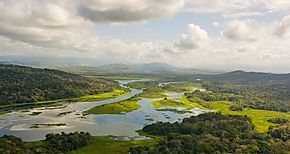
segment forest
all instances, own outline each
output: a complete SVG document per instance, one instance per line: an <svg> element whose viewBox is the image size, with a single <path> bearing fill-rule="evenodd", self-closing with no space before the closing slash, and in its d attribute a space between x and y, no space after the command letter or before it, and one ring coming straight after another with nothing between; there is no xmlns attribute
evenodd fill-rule
<svg viewBox="0 0 290 154"><path fill-rule="evenodd" d="M110 92L116 89L120 88L118 84L112 81L101 79L93 79L78 75L67 73L62 71L47 69L32 68L30 67L14 65L8 65L0 64L0 105L6 105L18 103L25 103L43 101L78 97L86 95L97 94L106 92Z"/></svg>
<svg viewBox="0 0 290 154"><path fill-rule="evenodd" d="M148 134L158 136L164 136L165 139L160 143L151 147L142 147L142 146L131 148L130 153L134 154L145 153L149 154L168 153L220 153L258 153L263 154L286 153L287 148L289 151L289 133L283 128L270 128L268 133L259 133L254 130L254 126L249 118L245 116L229 115L223 115L219 113L208 113L206 114L202 114L198 116L185 119L180 123L177 122L173 123L168 123L158 122L158 123L145 126L142 131Z"/></svg>
<svg viewBox="0 0 290 154"><path fill-rule="evenodd" d="M234 106L230 107L234 110L242 110L243 108L247 108L267 110L275 111L286 112L290 111L290 74L281 74L261 73L238 71L234 72L226 73L222 74L208 75L197 75L194 77L201 79L199 82L203 87L207 89L207 92L200 92L196 91L191 93L186 94L188 99L199 102L206 101L229 101L234 102Z"/></svg>
<svg viewBox="0 0 290 154"><path fill-rule="evenodd" d="M39 141L36 143L31 143L23 142L20 138L13 136L5 135L1 137L0 138L0 153L3 154L41 154L49 154L64 153L81 148L93 142L93 138L89 133L79 132L73 132L75 133L71 133L67 134L66 133L56 134L47 134L45 140L41 141Z"/></svg>

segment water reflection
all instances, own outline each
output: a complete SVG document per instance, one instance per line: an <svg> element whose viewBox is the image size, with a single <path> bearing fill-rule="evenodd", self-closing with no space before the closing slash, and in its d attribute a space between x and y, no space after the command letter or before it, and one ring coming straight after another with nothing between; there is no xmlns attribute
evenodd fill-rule
<svg viewBox="0 0 290 154"><path fill-rule="evenodd" d="M154 99L147 99L143 98L137 102L141 107L141 108L132 112L124 114L117 114L111 115L107 114L99 115L83 115L83 112L93 107L128 99L142 92L143 90L131 89L131 93L114 99L92 102L84 102L80 103L76 102L70 103L66 103L61 106L53 108L46 108L44 107L31 109L25 112L19 111L10 113L0 116L0 135L8 134L20 137L26 141L32 141L44 139L45 135L49 133L53 133L81 131L89 132L95 136L113 135L118 136L135 136L139 135L135 131L140 129L145 125L154 123L158 121L169 122L174 122L193 115L197 115L204 112L203 110L196 110L189 114L180 114L168 111L156 111L149 102L157 101ZM41 125L41 128L32 128L33 124L61 124L61 126L52 125L52 126ZM135 80L119 81L121 85L124 85ZM169 97L177 97L175 94ZM33 115L33 113L37 113L37 115Z"/></svg>

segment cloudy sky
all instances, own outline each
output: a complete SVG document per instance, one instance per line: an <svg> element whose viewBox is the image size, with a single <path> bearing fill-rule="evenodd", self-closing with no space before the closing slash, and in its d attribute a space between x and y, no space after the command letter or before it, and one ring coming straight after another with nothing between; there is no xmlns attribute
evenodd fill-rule
<svg viewBox="0 0 290 154"><path fill-rule="evenodd" d="M0 0L0 60L18 59L52 61L56 63L71 61L81 64L136 63L163 62L176 66L206 69L232 70L239 69L278 72L290 72L290 0L285 0Z"/></svg>

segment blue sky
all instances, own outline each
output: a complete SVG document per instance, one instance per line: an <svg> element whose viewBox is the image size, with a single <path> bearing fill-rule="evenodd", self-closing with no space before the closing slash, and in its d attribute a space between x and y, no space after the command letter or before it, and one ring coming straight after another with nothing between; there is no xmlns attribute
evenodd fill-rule
<svg viewBox="0 0 290 154"><path fill-rule="evenodd" d="M146 41L173 41L179 38L181 34L187 33L187 28L185 25L192 23L196 24L206 30L211 37L215 37L219 36L221 32L225 29L225 24L230 21L234 19L249 19L257 21L266 23L270 23L274 21L280 21L288 13L279 11L277 12L268 13L264 16L257 16L237 17L225 18L222 13L198 13L186 12L178 13L170 17L162 19L156 19L142 23L138 23L119 25L115 25L101 24L95 25L93 30L98 36L106 38L115 39L122 38L131 41L137 41L141 42ZM216 27L212 24L215 22L221 23L219 27Z"/></svg>
<svg viewBox="0 0 290 154"><path fill-rule="evenodd" d="M180 34L187 33L187 27L185 26L191 23L194 23L199 25L208 31L211 36L217 36L219 35L223 25L220 27L214 27L212 23L215 22L221 22L221 23L225 21L221 14L204 14L182 13L177 13L179 14L163 19L157 19L143 23L137 23L126 25L113 25L101 24L95 26L94 31L98 36L109 38L121 38L126 39L132 41L152 41L150 40L159 41L173 41L179 38Z"/></svg>

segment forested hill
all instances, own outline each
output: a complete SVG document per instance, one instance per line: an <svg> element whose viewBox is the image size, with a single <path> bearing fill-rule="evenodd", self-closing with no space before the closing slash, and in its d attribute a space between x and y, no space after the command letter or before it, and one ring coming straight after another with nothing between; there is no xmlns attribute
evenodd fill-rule
<svg viewBox="0 0 290 154"><path fill-rule="evenodd" d="M103 80L93 80L89 78L56 70L46 69L41 69L22 66L14 65L8 65L0 64L0 105L5 105L15 103L24 103L58 99L65 98L77 97L90 94L96 94L98 93L112 91L114 87L119 86L115 82Z"/></svg>
<svg viewBox="0 0 290 154"><path fill-rule="evenodd" d="M290 84L290 74L277 74L269 73L251 72L247 72L239 70L237 71L235 71L227 73L220 74L206 75L196 75L196 78L199 78L216 82L225 83L233 83L237 84L239 83L243 84L250 83L261 83L268 82L285 83Z"/></svg>
<svg viewBox="0 0 290 154"><path fill-rule="evenodd" d="M201 79L203 86L216 95L222 94L223 96L228 95L234 95L236 100L235 106L237 105L242 108L246 107L256 109L260 109L277 111L288 112L290 111L290 74L283 74L263 73L251 72L237 71L227 73L211 75L197 75L193 77L196 79ZM209 99L212 101L217 99Z"/></svg>

